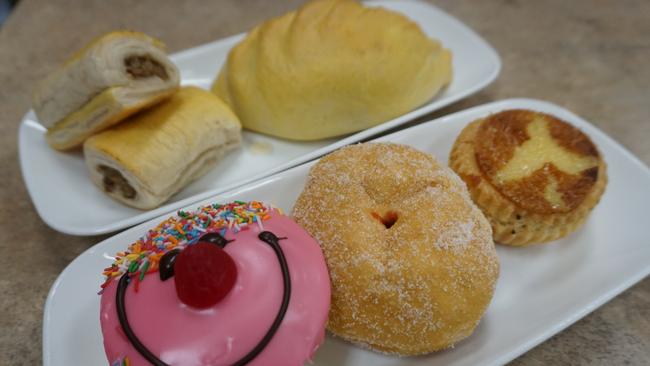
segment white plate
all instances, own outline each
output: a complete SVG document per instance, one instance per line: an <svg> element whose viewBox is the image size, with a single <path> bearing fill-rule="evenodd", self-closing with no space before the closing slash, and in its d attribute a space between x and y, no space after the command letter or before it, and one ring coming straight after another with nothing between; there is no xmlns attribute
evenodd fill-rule
<svg viewBox="0 0 650 366"><path fill-rule="evenodd" d="M413 1L380 0L368 2L369 5L380 5L403 13L418 23L429 36L437 38L453 52L454 79L449 87L424 106L393 120L344 138L305 143L287 141L245 131L243 147L227 156L215 169L174 196L164 205L154 210L144 211L129 208L111 199L91 183L81 153L60 153L49 148L44 139L45 129L39 124L31 110L23 119L19 132L19 146L21 169L28 191L41 218L55 230L74 235L92 235L115 231L138 223L219 193L311 160L342 146L370 137L442 107L478 91L494 80L500 69L500 60L496 52L474 32L457 20L431 5ZM244 35L238 35L175 54L172 58L180 68L184 83L208 88L230 50Z"/></svg>
<svg viewBox="0 0 650 366"><path fill-rule="evenodd" d="M498 253L501 263L501 273L494 298L484 318L473 335L450 350L418 358L395 358L380 355L329 337L315 356L316 366L347 365L379 366L416 365L495 365L506 363L579 319L646 276L650 271L650 252L647 229L650 225L646 211L650 204L650 170L628 151L589 123L562 108L545 102L523 99L513 99L480 106L382 137L378 140L405 143L432 154L445 161L455 137L468 122L491 113L510 108L526 108L553 114L573 124L589 135L598 146L608 165L609 184L601 201L582 228L565 239L549 244L518 249L499 246ZM44 366L91 365L105 364L99 321L99 298L96 294L102 281L101 270L112 262L110 256L123 249L160 221L160 217L126 231L96 245L75 259L62 273L51 289L45 308L43 343ZM200 203L258 199L274 203L289 211L302 189L312 162L283 172Z"/></svg>

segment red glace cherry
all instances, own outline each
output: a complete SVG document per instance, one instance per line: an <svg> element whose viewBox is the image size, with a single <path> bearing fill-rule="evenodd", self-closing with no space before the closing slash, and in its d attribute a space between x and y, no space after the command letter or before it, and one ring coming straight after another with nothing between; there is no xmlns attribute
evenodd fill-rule
<svg viewBox="0 0 650 366"><path fill-rule="evenodd" d="M201 309L210 307L216 304L230 292L236 282L237 270L235 263L228 253L214 243L200 242L183 249L177 256L174 267L174 278L177 295L182 302L189 306Z"/></svg>

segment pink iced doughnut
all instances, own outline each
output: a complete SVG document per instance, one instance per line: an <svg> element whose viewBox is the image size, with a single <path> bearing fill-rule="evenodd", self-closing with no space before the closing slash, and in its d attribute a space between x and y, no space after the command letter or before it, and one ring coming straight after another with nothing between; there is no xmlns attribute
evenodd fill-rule
<svg viewBox="0 0 650 366"><path fill-rule="evenodd" d="M116 257L115 262L103 272L107 279L102 288L100 318L106 354L110 365L150 365L215 366L228 365L291 366L302 365L310 359L323 340L330 300L330 281L321 248L301 227L278 210L259 201L206 206L192 213L182 211L165 221ZM200 310L179 301L173 271L174 256L203 238L202 242L208 241L223 248L236 264L236 277L233 288L215 305Z"/></svg>

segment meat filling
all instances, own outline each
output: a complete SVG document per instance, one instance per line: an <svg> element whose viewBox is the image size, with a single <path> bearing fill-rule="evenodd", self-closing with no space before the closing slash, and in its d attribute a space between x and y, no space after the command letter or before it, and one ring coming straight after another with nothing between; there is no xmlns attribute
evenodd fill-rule
<svg viewBox="0 0 650 366"><path fill-rule="evenodd" d="M150 56L148 55L133 55L124 59L124 64L128 73L135 79L146 78L156 76L163 80L170 79L164 66Z"/></svg>
<svg viewBox="0 0 650 366"><path fill-rule="evenodd" d="M105 191L111 193L115 191L115 190L119 190L121 194L124 198L131 199L136 198L136 191L128 182L119 171L113 168L104 165L100 165L96 168L103 176L103 187Z"/></svg>

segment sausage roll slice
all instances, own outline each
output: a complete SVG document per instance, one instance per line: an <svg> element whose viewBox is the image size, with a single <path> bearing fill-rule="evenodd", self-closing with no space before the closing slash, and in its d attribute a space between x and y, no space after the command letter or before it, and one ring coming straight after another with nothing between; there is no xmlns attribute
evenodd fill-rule
<svg viewBox="0 0 650 366"><path fill-rule="evenodd" d="M185 87L164 102L131 117L123 123L90 137L84 144L84 153L92 181L112 198L135 208L146 209L157 207L185 186L214 167L224 154L241 144L241 127L238 119L224 102L213 93L194 87Z"/></svg>
<svg viewBox="0 0 650 366"><path fill-rule="evenodd" d="M128 116L163 99L177 90L179 85L179 71L168 58L161 42L142 33L127 31L115 31L107 34L97 39L79 51L42 82L33 99L33 107L40 122L47 130L46 139L54 149L65 150L81 145L86 138L119 122Z"/></svg>

